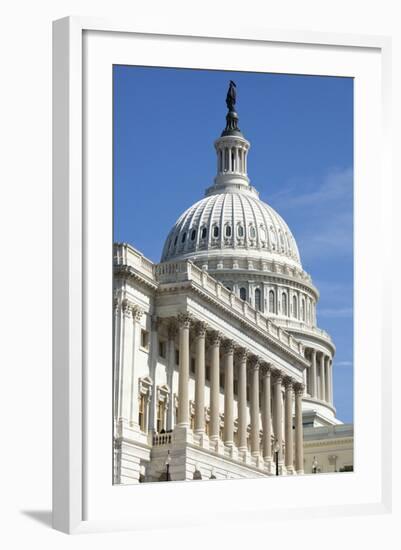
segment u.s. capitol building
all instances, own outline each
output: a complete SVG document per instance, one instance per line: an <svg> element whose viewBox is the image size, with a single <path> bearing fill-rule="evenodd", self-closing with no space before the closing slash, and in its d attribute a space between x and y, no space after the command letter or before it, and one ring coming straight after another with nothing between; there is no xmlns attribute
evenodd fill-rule
<svg viewBox="0 0 401 550"><path fill-rule="evenodd" d="M333 359L335 347L329 335L316 326L316 306L319 294L309 274L303 270L296 242L288 226L276 211L260 199L247 174L249 143L238 127L238 116L235 110L235 88L232 82L227 97L226 127L215 143L217 158L217 174L212 185L206 189L205 197L185 211L168 233L160 264L154 264L129 244L114 245L114 483L129 484L144 481L258 477L272 475L297 475L316 470L317 457L328 444L328 460L336 458L336 468L352 463L352 431L337 419L333 399Z"/></svg>

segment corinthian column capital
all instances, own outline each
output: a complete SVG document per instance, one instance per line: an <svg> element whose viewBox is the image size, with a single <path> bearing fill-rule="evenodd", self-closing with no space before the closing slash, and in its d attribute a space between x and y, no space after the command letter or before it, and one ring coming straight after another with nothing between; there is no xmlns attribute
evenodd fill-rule
<svg viewBox="0 0 401 550"><path fill-rule="evenodd" d="M302 383L298 383L298 382L294 384L294 391L296 396L302 396L304 393L305 385Z"/></svg>
<svg viewBox="0 0 401 550"><path fill-rule="evenodd" d="M222 334L217 331L213 330L213 331L208 332L208 340L210 345L213 346L220 346L222 339Z"/></svg>
<svg viewBox="0 0 401 550"><path fill-rule="evenodd" d="M236 355L239 361L242 362L246 362L250 355L250 353L248 349L244 348L239 348L239 346L236 350Z"/></svg>
<svg viewBox="0 0 401 550"><path fill-rule="evenodd" d="M223 341L223 346L222 346L224 354L226 354L233 355L235 350L235 343L234 341L230 339L227 339Z"/></svg>
<svg viewBox="0 0 401 550"><path fill-rule="evenodd" d="M198 339L198 337L203 337L203 339L206 335L207 329L208 324L202 321L199 321L195 323L195 335Z"/></svg>
<svg viewBox="0 0 401 550"><path fill-rule="evenodd" d="M252 370L259 370L259 369L261 365L261 361L259 357L254 355L251 355L249 361L249 369Z"/></svg>
<svg viewBox="0 0 401 550"><path fill-rule="evenodd" d="M132 308L132 316L134 321L139 322L141 319L144 313L144 311L141 307L137 305L133 305Z"/></svg>
<svg viewBox="0 0 401 550"><path fill-rule="evenodd" d="M179 313L177 317L178 326L181 328L189 329L192 322L192 317L189 313L185 312L183 313Z"/></svg>

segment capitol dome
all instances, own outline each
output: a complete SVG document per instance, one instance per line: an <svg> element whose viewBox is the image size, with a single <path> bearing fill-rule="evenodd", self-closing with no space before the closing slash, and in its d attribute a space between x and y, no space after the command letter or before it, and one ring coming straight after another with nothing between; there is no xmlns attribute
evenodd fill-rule
<svg viewBox="0 0 401 550"><path fill-rule="evenodd" d="M247 160L250 144L238 127L238 114L230 107L226 117L226 127L214 144L217 156L217 172L213 185L206 189L205 197L186 210L178 219L168 234L162 253L161 262L176 263L189 260L199 268L207 272L230 291L288 328L289 324L303 323L312 326L316 323L315 306L319 293L312 283L310 275L303 270L297 244L287 224L271 206L260 200L258 191L253 187L247 174ZM178 266L172 267L179 270Z"/></svg>
<svg viewBox="0 0 401 550"><path fill-rule="evenodd" d="M189 258L196 259L207 254L209 258L218 255L224 257L232 256L277 262L300 268L301 264L298 249L294 238L287 224L273 208L259 199L256 191L252 187L244 188L240 188L210 189L207 196L193 205L180 216L168 235L163 252L162 261Z"/></svg>

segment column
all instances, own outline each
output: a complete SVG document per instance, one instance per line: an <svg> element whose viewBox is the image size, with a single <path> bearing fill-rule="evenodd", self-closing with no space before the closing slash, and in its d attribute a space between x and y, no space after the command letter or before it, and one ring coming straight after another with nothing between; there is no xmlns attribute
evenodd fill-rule
<svg viewBox="0 0 401 550"><path fill-rule="evenodd" d="M175 365L175 341L177 333L177 326L176 321L171 321L168 326L168 364L167 381L170 391L170 400L169 406L167 412L167 430L172 430L174 423L174 410L173 389L173 385Z"/></svg>
<svg viewBox="0 0 401 550"><path fill-rule="evenodd" d="M179 332L179 376L178 399L178 426L188 428L189 426L189 402L188 393L189 371L189 332L191 320L189 314L183 313L178 316Z"/></svg>
<svg viewBox="0 0 401 550"><path fill-rule="evenodd" d="M247 350L244 349L239 352L238 371L238 450L245 453L247 450L247 397L246 393L247 381L247 362L248 354Z"/></svg>
<svg viewBox="0 0 401 550"><path fill-rule="evenodd" d="M304 389L303 384L296 384L295 387L295 467L297 474L304 474L303 443L303 432L302 409L302 397Z"/></svg>
<svg viewBox="0 0 401 550"><path fill-rule="evenodd" d="M293 460L293 425L292 418L293 396L293 385L291 379L286 379L285 384L285 443L286 441L285 450L285 462L287 473L294 473Z"/></svg>
<svg viewBox="0 0 401 550"><path fill-rule="evenodd" d="M326 386L325 381L325 357L324 353L321 353L320 362L320 398L323 402L324 401L326 400L325 387Z"/></svg>
<svg viewBox="0 0 401 550"><path fill-rule="evenodd" d="M148 357L149 365L149 377L153 380L154 390L150 397L148 421L148 432L156 432L156 409L157 405L156 378L156 371L158 355L158 333L160 322L159 318L153 315L151 318L151 324L150 345Z"/></svg>
<svg viewBox="0 0 401 550"><path fill-rule="evenodd" d="M311 353L311 365L310 370L311 386L310 384L311 392L311 397L315 398L316 400L317 396L317 378L316 357L316 350L312 348Z"/></svg>
<svg viewBox="0 0 401 550"><path fill-rule="evenodd" d="M260 456L260 446L259 437L260 433L259 416L259 361L257 357L253 357L250 366L251 388L250 402L251 407L250 411L251 415L251 454L256 457Z"/></svg>
<svg viewBox="0 0 401 550"><path fill-rule="evenodd" d="M270 462L272 461L272 457L271 438L272 434L271 411L271 370L269 366L264 368L263 375L262 398L262 411L263 433L263 457L265 461Z"/></svg>
<svg viewBox="0 0 401 550"><path fill-rule="evenodd" d="M228 149L228 171L231 172L232 170L232 150L230 146Z"/></svg>
<svg viewBox="0 0 401 550"><path fill-rule="evenodd" d="M138 306L134 305L132 309L133 327L133 331L132 372L130 398L131 402L130 407L130 425L138 428L138 416L139 412L138 407L138 387L137 378L135 375L135 369L138 363L138 359L137 358L140 345L141 329L140 321L144 311Z"/></svg>
<svg viewBox="0 0 401 550"><path fill-rule="evenodd" d="M331 358L330 361L329 369L330 385L330 401L332 405L334 404L333 385L333 362Z"/></svg>
<svg viewBox="0 0 401 550"><path fill-rule="evenodd" d="M119 373L120 371L119 390L118 419L121 420L129 421L130 413L131 392L133 369L133 359L132 355L133 345L132 341L133 335L132 304L127 300L123 300L121 304L121 317L120 340Z"/></svg>
<svg viewBox="0 0 401 550"><path fill-rule="evenodd" d="M209 433L209 438L212 440L217 442L219 439L219 425L220 421L219 400L220 370L220 349L221 337L218 332L212 332L210 336L210 410Z"/></svg>
<svg viewBox="0 0 401 550"><path fill-rule="evenodd" d="M233 433L233 403L234 399L233 384L233 367L234 347L234 343L231 339L224 342L224 419L224 443L228 446L233 446L234 442Z"/></svg>
<svg viewBox="0 0 401 550"><path fill-rule="evenodd" d="M283 457L282 453L283 439L283 432L282 428L283 424L282 399L282 383L283 379L280 371L276 371L273 383L274 399L274 413L273 417L274 423L274 429L275 439L278 443L279 447L279 455L278 453L279 463L283 464L282 463Z"/></svg>
<svg viewBox="0 0 401 550"><path fill-rule="evenodd" d="M199 434L203 434L205 430L205 402L204 398L205 388L205 349L206 323L200 322L196 324L196 341L195 370L195 433Z"/></svg>
<svg viewBox="0 0 401 550"><path fill-rule="evenodd" d="M331 402L330 393L330 380L329 371L330 367L329 365L330 361L330 357L326 355L325 360L325 397L326 401L330 403Z"/></svg>

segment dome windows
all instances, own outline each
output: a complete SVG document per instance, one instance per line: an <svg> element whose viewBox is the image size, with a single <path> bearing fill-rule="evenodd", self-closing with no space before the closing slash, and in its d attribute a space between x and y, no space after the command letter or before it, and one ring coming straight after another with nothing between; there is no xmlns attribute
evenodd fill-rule
<svg viewBox="0 0 401 550"><path fill-rule="evenodd" d="M256 237L256 230L254 226L252 225L250 225L249 230L249 235L251 239L255 239Z"/></svg>
<svg viewBox="0 0 401 550"><path fill-rule="evenodd" d="M266 242L266 231L263 225L261 225L259 229L259 233L260 235L261 241Z"/></svg>
<svg viewBox="0 0 401 550"><path fill-rule="evenodd" d="M293 317L298 318L298 303L297 298L294 294L293 298L292 303L293 301L293 307L292 309Z"/></svg>
<svg viewBox="0 0 401 550"><path fill-rule="evenodd" d="M212 234L214 238L218 238L219 236L219 227L218 225L214 225L213 227L213 231Z"/></svg>
<svg viewBox="0 0 401 550"><path fill-rule="evenodd" d="M269 312L271 313L275 313L275 294L273 290L270 290L269 293Z"/></svg>
<svg viewBox="0 0 401 550"><path fill-rule="evenodd" d="M247 292L245 287L241 287L240 290L240 298L245 301L246 301L247 297Z"/></svg>
<svg viewBox="0 0 401 550"><path fill-rule="evenodd" d="M237 235L239 238L243 238L244 236L244 228L242 224L240 222L237 227Z"/></svg>
<svg viewBox="0 0 401 550"><path fill-rule="evenodd" d="M232 236L232 230L231 225L227 224L225 227L225 236L229 238Z"/></svg>
<svg viewBox="0 0 401 550"><path fill-rule="evenodd" d="M261 311L262 307L262 299L261 292L260 288L256 288L258 289L255 289L255 308L256 310Z"/></svg>
<svg viewBox="0 0 401 550"><path fill-rule="evenodd" d="M207 236L207 227L203 226L205 227L202 227L201 232L201 239L205 239Z"/></svg>
<svg viewBox="0 0 401 550"><path fill-rule="evenodd" d="M288 315L288 308L287 299L287 295L286 293L282 293L282 299L281 304L282 314L286 316Z"/></svg>
<svg viewBox="0 0 401 550"><path fill-rule="evenodd" d="M196 237L196 229L193 229L191 233L191 241L194 241Z"/></svg>
<svg viewBox="0 0 401 550"><path fill-rule="evenodd" d="M181 242L184 243L186 239L186 232L184 232L182 236Z"/></svg>

